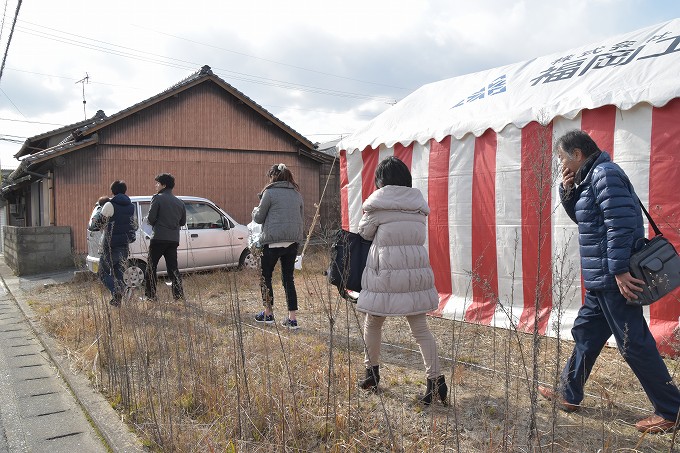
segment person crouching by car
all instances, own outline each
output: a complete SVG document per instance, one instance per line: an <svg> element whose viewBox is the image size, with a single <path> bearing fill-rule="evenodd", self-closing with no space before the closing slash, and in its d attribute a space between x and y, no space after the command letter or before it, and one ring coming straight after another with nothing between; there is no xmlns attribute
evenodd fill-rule
<svg viewBox="0 0 680 453"><path fill-rule="evenodd" d="M100 231L106 222L106 218L102 214L102 209L105 204L111 200L111 198L107 196L101 196L98 200L95 206L95 211L90 220L88 227L88 231Z"/></svg>
<svg viewBox="0 0 680 453"><path fill-rule="evenodd" d="M101 248L99 274L102 281L113 296L109 303L113 306L120 306L125 286L123 279L124 267L129 254L129 244L135 241L134 206L126 194L127 188L126 183L121 180L115 180L110 187L113 197L103 205L100 212L101 216L94 226L98 226L103 229Z"/></svg>
<svg viewBox="0 0 680 453"><path fill-rule="evenodd" d="M268 324L274 324L272 276L277 261L281 260L282 279L286 297L288 312L288 317L283 321L282 325L291 329L298 329L298 324L296 315L298 310L296 289L294 282L294 265L298 250L299 244L303 239L303 232L304 207L298 184L294 180L292 172L283 163L273 165L268 172L269 182L260 194L260 203L252 212L253 222L263 225L260 242L263 246L261 261L261 287L264 309L254 317L256 321Z"/></svg>

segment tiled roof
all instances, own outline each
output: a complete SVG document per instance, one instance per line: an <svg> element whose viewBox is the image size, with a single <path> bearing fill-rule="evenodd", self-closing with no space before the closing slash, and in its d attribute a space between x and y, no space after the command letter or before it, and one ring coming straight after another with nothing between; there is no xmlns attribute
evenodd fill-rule
<svg viewBox="0 0 680 453"><path fill-rule="evenodd" d="M83 140L66 142L29 155L24 157L17 168L8 175L8 179L12 179L20 176L34 163L43 161L67 152L75 148L81 148L96 143L98 138L96 134Z"/></svg>
<svg viewBox="0 0 680 453"><path fill-rule="evenodd" d="M22 147L14 156L17 159L22 156L30 153L24 152L29 149L29 144L39 140L63 133L69 131L73 131L93 123L101 122L102 120L106 119L106 115L102 110L98 110L92 118L68 125L27 138ZM60 145L68 141L73 140L73 135L69 134L58 144Z"/></svg>
<svg viewBox="0 0 680 453"><path fill-rule="evenodd" d="M162 92L158 94L107 117L101 109L92 118L29 138L15 156L17 158L23 156L19 165L7 178L10 183L15 178L21 179L32 165L52 158L64 153L96 143L98 139L95 131L165 98L185 88L201 82L202 79L214 81L235 96L292 136L302 145L308 149L304 150L311 158L325 160L329 156L316 150L313 143L270 113L266 109L213 73L210 67L206 65L198 71ZM24 151L30 149L29 144L67 131L71 132L58 145L30 154Z"/></svg>
<svg viewBox="0 0 680 453"><path fill-rule="evenodd" d="M302 144L310 149L314 149L314 144L305 137L276 117L249 97L213 73L212 69L208 65L204 65L201 69L162 92L116 113L108 117L104 121L94 124L90 123L83 126L78 129L82 134L86 134L90 129L102 127L108 123L113 122L146 106L161 100L171 94L181 90L203 79L212 79L265 117L295 138Z"/></svg>

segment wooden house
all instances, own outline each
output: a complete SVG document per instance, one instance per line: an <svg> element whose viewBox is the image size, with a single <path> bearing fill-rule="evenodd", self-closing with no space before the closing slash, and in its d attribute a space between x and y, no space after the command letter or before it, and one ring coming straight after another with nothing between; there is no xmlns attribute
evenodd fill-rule
<svg viewBox="0 0 680 453"><path fill-rule="evenodd" d="M3 183L1 191L8 204L8 224L16 226L71 226L74 253L86 252L86 224L97 197L108 195L111 182L118 179L126 180L129 195L146 195L154 193L154 176L165 171L176 177L175 194L206 197L214 201L241 223L248 224L253 207L258 203L257 195L267 182L266 172L274 164L283 162L290 168L300 186L305 203L305 214L309 229L327 179L331 177L320 211L319 226L323 229L335 228L339 222L339 165L333 156L317 151L312 143L247 96L214 74L208 65L161 93L110 116L100 111L91 119L29 138L15 156L21 163Z"/></svg>

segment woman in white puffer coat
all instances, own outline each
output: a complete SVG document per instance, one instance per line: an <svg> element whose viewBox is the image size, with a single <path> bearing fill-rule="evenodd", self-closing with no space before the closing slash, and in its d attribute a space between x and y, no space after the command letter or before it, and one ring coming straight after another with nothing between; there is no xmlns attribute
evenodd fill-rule
<svg viewBox="0 0 680 453"><path fill-rule="evenodd" d="M375 175L376 190L363 204L364 213L359 225L359 234L364 238L372 241L365 269L362 276L362 289L358 299L357 310L366 313L364 329L366 377L358 385L364 389L376 389L380 379L379 369L382 326L387 316L406 316L412 334L420 348L426 370L427 384L426 394L419 397L420 401L428 406L435 396L445 403L448 389L440 367L436 341L427 324L426 313L438 307L438 294L434 284L434 276L424 244L426 240L426 217L429 213L429 208L420 191L412 186L412 177L408 168L401 160L392 156L379 163Z"/></svg>

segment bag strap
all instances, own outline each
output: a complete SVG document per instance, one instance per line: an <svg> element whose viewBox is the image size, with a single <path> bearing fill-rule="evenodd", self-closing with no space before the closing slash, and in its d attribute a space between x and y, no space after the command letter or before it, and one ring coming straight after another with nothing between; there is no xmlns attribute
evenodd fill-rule
<svg viewBox="0 0 680 453"><path fill-rule="evenodd" d="M641 208L648 220L655 233L655 236L663 236L663 235L650 215L638 196L634 191L631 183L628 177L624 172L625 179L629 186L631 193L635 195Z"/></svg>
<svg viewBox="0 0 680 453"><path fill-rule="evenodd" d="M642 210L646 216L655 233L655 236L663 236L663 235L660 230L657 226L641 201L638 196L638 201Z"/></svg>

